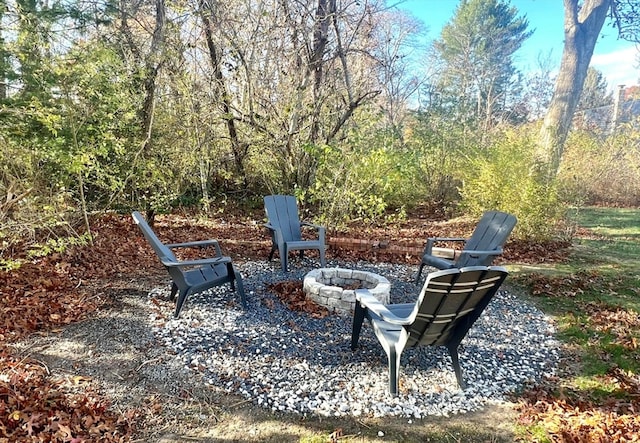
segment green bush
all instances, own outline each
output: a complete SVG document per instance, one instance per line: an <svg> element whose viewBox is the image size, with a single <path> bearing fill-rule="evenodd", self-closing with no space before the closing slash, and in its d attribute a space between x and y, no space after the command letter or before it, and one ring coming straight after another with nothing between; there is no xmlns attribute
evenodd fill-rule
<svg viewBox="0 0 640 443"><path fill-rule="evenodd" d="M349 137L350 142L339 146L316 146L308 148L309 154L314 157L318 165L315 182L303 197L318 208L319 221L332 228L344 226L347 222L358 221L369 224L382 223L395 219L404 217L406 207L417 201L423 193L423 188L419 180L419 162L415 153L401 149L394 142L394 138L383 132L366 136L361 133Z"/></svg>
<svg viewBox="0 0 640 443"><path fill-rule="evenodd" d="M636 206L640 204L640 131L632 126L621 127L614 135L599 135L584 131L575 131L571 133L566 146L559 176L563 198L590 204L605 204L623 206Z"/></svg>
<svg viewBox="0 0 640 443"><path fill-rule="evenodd" d="M564 218L564 206L558 197L557 183L547 183L536 171L534 160L535 144L534 139L525 133L517 134L513 131L505 131L487 148L477 149L468 155L462 171L463 185L460 190L462 198L461 206L469 213L479 215L486 210L500 210L517 215L518 221L513 237L536 240L545 240L557 236L557 230Z"/></svg>
<svg viewBox="0 0 640 443"><path fill-rule="evenodd" d="M437 114L421 113L407 123L405 137L408 148L417 154L419 173L417 180L420 184L423 194L419 196L419 204L424 204L445 213L451 213L459 202L460 196L458 190L460 183L456 173L461 156L466 150L469 138L462 126Z"/></svg>

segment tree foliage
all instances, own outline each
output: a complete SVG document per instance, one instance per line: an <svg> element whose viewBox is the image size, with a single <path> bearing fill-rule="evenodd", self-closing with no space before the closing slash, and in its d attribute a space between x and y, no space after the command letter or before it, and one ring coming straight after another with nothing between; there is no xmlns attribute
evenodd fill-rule
<svg viewBox="0 0 640 443"><path fill-rule="evenodd" d="M421 75L414 62L421 27L414 19L387 6L383 0L218 1L112 0L106 2L5 0L0 3L0 133L2 164L0 217L13 226L57 225L70 213L109 209L140 209L150 215L180 205L196 205L208 211L217 195L245 198L268 193L294 193L336 225L351 217L380 222L386 210L401 214L407 207L426 204L451 212L459 202L463 180L461 160L488 150L495 128L516 124L541 114L548 101L550 69L541 66L540 73L525 78L513 65L514 54L530 34L527 20L504 0L464 0L432 49L440 61L431 68L438 76ZM429 105L414 113L410 109L415 91L428 91ZM603 88L596 77L593 93Z"/></svg>
<svg viewBox="0 0 640 443"><path fill-rule="evenodd" d="M440 38L434 43L435 52L441 60L443 65L438 84L439 93L443 95L443 104L453 110L455 115L465 121L476 121L485 128L491 127L498 119L507 119L514 100L514 80L517 72L513 63L513 56L533 31L528 30L528 22L525 17L519 16L516 8L501 0L463 0L457 8L451 21L443 27Z"/></svg>
<svg viewBox="0 0 640 443"><path fill-rule="evenodd" d="M290 191L312 185L318 164L305 147L330 143L338 147L349 132L355 111L362 106L383 109L392 127L402 116L402 106L416 81L403 81L403 40L420 30L389 26L386 32L378 32L380 23L396 24L393 12L383 11L383 2L342 3L331 0L295 2L181 2L168 4L161 0L135 2L111 2L104 5L69 2L48 7L28 0L16 0L3 9L3 21L16 27L1 33L0 71L7 88L3 135L17 141L14 135L28 133L18 142L24 144L32 137L35 156L45 158L44 181L77 191L87 191L93 204L141 206L151 211L165 209L176 197L199 192L203 198L216 190L249 190ZM384 100L376 100L385 89Z"/></svg>
<svg viewBox="0 0 640 443"><path fill-rule="evenodd" d="M589 67L587 73L580 100L576 109L591 109L612 104L613 102L612 94L608 90L608 85L606 79L602 73L595 68Z"/></svg>
<svg viewBox="0 0 640 443"><path fill-rule="evenodd" d="M487 146L479 146L477 154L468 156L461 172L464 184L461 188L462 204L468 212L479 215L488 208L493 208L514 214L518 217L517 237L532 240L548 240L554 237L558 223L563 219L564 211L555 182L548 183L534 169L535 155L535 142L528 131L515 132L508 130L495 134Z"/></svg>
<svg viewBox="0 0 640 443"><path fill-rule="evenodd" d="M590 204L623 205L633 207L640 205L640 131L629 124L621 126L615 133L605 138L598 136L586 131L573 131L568 138L567 145L562 168L558 175L564 196L572 201L582 204Z"/></svg>

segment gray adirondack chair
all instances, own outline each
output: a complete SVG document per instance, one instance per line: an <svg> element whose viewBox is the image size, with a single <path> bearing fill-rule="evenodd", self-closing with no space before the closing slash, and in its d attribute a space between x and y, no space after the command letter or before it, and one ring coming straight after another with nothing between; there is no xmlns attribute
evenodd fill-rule
<svg viewBox="0 0 640 443"><path fill-rule="evenodd" d="M438 271L429 274L416 303L383 305L366 289L355 290L357 300L354 312L351 348L356 350L364 318L368 319L378 340L383 347L388 357L389 393L396 396L398 392L400 359L403 351L408 348L420 346L445 346L449 352L459 386L464 389L465 385L459 362L458 347L471 327L481 314L497 291L507 275L507 271L501 267L478 267L457 268Z"/></svg>
<svg viewBox="0 0 640 443"><path fill-rule="evenodd" d="M147 241L152 247L172 278L172 285L170 299L174 300L177 293L178 296L174 315L177 319L188 295L200 292L229 282L232 291L237 289L242 305L246 310L246 300L244 292L242 277L233 267L231 257L223 256L218 240L206 240L172 244L163 244L139 212L134 211L132 215L134 222L138 225ZM216 253L215 257L191 260L178 260L171 249L184 248L199 248L214 246Z"/></svg>
<svg viewBox="0 0 640 443"><path fill-rule="evenodd" d="M484 213L470 238L454 238L440 237L428 238L414 283L419 283L423 268L428 265L440 269L447 269L471 266L487 266L491 264L495 257L503 253L503 247L517 222L516 217L510 214L498 211L489 211ZM436 242L463 242L463 250L433 247Z"/></svg>
<svg viewBox="0 0 640 443"><path fill-rule="evenodd" d="M325 227L299 220L297 202L295 196L281 195L270 195L264 197L265 210L268 221L264 226L271 232L272 246L269 256L269 260L273 259L274 251L278 251L280 258L282 270L287 273L288 265L288 253L295 250L299 250L301 259L305 250L318 250L321 267L325 267ZM302 238L302 227L309 227L317 230L317 240L306 240Z"/></svg>

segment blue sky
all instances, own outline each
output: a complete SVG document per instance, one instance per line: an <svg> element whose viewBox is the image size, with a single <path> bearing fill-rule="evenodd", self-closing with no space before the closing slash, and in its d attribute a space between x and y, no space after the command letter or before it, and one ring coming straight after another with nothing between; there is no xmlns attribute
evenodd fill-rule
<svg viewBox="0 0 640 443"><path fill-rule="evenodd" d="M524 71L535 69L540 55L547 56L550 52L553 65L556 69L559 65L563 47L563 29L564 13L562 0L511 0L511 5L517 8L521 16L525 14L534 33L516 54L516 64ZM634 44L617 38L617 31L606 22L595 49L591 65L605 74L610 90L615 89L619 84L634 85L639 83L640 71L637 67L637 50ZM451 19L458 4L459 0L397 0L398 8L407 10L424 23L428 29L428 40L431 41L439 37L441 28ZM395 4L393 0L389 0L389 4Z"/></svg>

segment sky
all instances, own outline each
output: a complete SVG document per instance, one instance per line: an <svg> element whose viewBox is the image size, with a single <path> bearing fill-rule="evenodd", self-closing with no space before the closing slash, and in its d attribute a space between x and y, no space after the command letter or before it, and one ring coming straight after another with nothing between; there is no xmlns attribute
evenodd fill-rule
<svg viewBox="0 0 640 443"><path fill-rule="evenodd" d="M525 15L529 22L529 28L535 31L515 55L515 64L523 71L536 70L538 58L550 56L553 68L559 67L563 46L563 32L564 12L562 0L511 0L510 4L518 9L521 15ZM606 21L600 34L590 65L602 72L606 78L610 90L616 90L618 85L632 86L639 83L640 70L637 66L637 50L634 44L617 38L617 30ZM399 8L407 11L423 22L428 29L428 40L432 41L440 36L441 28L450 21L459 2L458 0L397 0Z"/></svg>

